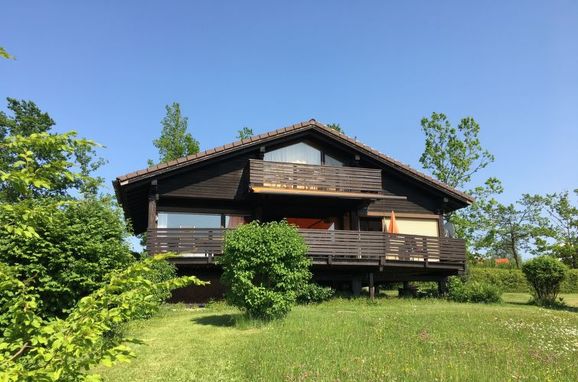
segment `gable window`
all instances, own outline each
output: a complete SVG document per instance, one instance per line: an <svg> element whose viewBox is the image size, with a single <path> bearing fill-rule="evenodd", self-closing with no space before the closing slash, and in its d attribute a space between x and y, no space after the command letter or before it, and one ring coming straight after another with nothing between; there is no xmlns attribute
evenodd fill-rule
<svg viewBox="0 0 578 382"><path fill-rule="evenodd" d="M268 161L281 162L305 164L317 165L321 165L321 151L305 143L301 142L296 144L284 147L265 153L264 160Z"/></svg>
<svg viewBox="0 0 578 382"><path fill-rule="evenodd" d="M269 151L264 154L264 160L267 161L304 164L316 165L343 166L343 163L334 157L325 153L318 149L304 142L300 142L295 144Z"/></svg>

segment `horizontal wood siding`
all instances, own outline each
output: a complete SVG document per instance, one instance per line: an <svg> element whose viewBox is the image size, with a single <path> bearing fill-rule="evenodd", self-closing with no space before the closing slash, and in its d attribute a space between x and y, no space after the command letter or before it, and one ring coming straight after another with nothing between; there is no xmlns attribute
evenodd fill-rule
<svg viewBox="0 0 578 382"><path fill-rule="evenodd" d="M358 193L381 193L382 189L381 180L381 170L355 167L340 167L274 162L250 159L250 186L257 186L298 190L332 191Z"/></svg>
<svg viewBox="0 0 578 382"><path fill-rule="evenodd" d="M158 186L161 197L165 196L172 197L204 198L213 199L232 200L241 198L246 194L248 186L246 169L248 157L243 156L230 159L226 161L214 163L191 171L181 173L177 176L173 176L165 179L160 179Z"/></svg>
<svg viewBox="0 0 578 382"><path fill-rule="evenodd" d="M369 205L368 212L379 212L390 211L410 213L433 213L437 214L442 207L442 200L443 196L434 194L414 185L406 179L402 179L388 172L384 172L382 182L383 193L387 195L405 196L407 199L403 200L389 199L377 200Z"/></svg>
<svg viewBox="0 0 578 382"><path fill-rule="evenodd" d="M381 232L309 229L298 229L309 248L308 255L314 264L325 264L366 265L385 266L389 264L405 264L409 266L428 266L438 268L450 267L463 269L465 262L465 245L464 240L413 235L393 235ZM185 254L184 259L195 262L211 262L214 257L222 254L222 248L225 229L157 229L148 231L147 250L152 254L164 252L173 252Z"/></svg>

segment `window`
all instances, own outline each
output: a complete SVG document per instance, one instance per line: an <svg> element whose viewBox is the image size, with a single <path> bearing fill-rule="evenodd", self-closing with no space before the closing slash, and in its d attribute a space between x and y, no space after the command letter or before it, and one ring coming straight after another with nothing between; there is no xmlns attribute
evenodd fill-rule
<svg viewBox="0 0 578 382"><path fill-rule="evenodd" d="M364 217L360 218L360 230L363 231L382 231L383 227L382 226L382 219L380 218L367 218Z"/></svg>
<svg viewBox="0 0 578 382"><path fill-rule="evenodd" d="M170 212L158 212L158 228L219 228L221 227L221 214L198 214L192 213Z"/></svg>
<svg viewBox="0 0 578 382"><path fill-rule="evenodd" d="M321 151L305 143L301 142L296 144L284 147L265 153L264 160L268 161L281 162L296 163L317 165L321 165Z"/></svg>
<svg viewBox="0 0 578 382"><path fill-rule="evenodd" d="M267 152L264 155L264 160L267 161L305 164L317 165L340 166L344 166L343 162L332 156L324 153L318 149L304 142L300 142L295 144L284 147Z"/></svg>
<svg viewBox="0 0 578 382"><path fill-rule="evenodd" d="M246 216L238 215L208 214L190 213L182 212L158 212L158 228L234 228L242 224L245 224L250 219Z"/></svg>
<svg viewBox="0 0 578 382"><path fill-rule="evenodd" d="M399 234L407 234L425 236L432 236L437 237L439 236L438 225L439 223L437 219L417 218L412 218L396 217L396 221L398 228ZM386 231L390 221L389 217L385 217L383 220L384 231Z"/></svg>
<svg viewBox="0 0 578 382"><path fill-rule="evenodd" d="M250 220L247 216L233 215L225 215L225 228L234 228L240 225L245 224Z"/></svg>
<svg viewBox="0 0 578 382"><path fill-rule="evenodd" d="M325 154L324 157L324 164L328 166L335 166L340 167L344 166L343 162L327 154Z"/></svg>

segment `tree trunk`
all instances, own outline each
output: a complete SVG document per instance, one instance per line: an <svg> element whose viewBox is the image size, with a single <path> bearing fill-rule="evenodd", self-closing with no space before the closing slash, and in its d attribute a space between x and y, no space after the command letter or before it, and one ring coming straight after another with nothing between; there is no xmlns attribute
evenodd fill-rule
<svg viewBox="0 0 578 382"><path fill-rule="evenodd" d="M516 264L516 268L519 269L520 267L518 255L516 248L515 241L512 237L511 240L511 248L513 257Z"/></svg>

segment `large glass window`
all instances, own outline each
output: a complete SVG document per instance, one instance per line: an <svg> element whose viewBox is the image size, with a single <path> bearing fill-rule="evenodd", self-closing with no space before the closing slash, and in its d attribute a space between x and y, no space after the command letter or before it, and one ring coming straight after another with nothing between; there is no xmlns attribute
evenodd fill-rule
<svg viewBox="0 0 578 382"><path fill-rule="evenodd" d="M324 164L330 166L343 166L343 162L328 154L324 154L318 149L304 142L299 142L299 143L273 150L265 153L264 156L264 160L268 161L305 164L318 165Z"/></svg>
<svg viewBox="0 0 578 382"><path fill-rule="evenodd" d="M301 142L296 144L284 147L264 153L264 160L268 161L281 162L296 163L317 165L321 165L321 151L305 143Z"/></svg>
<svg viewBox="0 0 578 382"><path fill-rule="evenodd" d="M324 159L324 164L330 166L335 166L340 167L344 165L341 161L327 154L325 154Z"/></svg>
<svg viewBox="0 0 578 382"><path fill-rule="evenodd" d="M198 214L192 213L170 212L158 212L158 220L157 224L159 228L221 228L221 214Z"/></svg>
<svg viewBox="0 0 578 382"><path fill-rule="evenodd" d="M411 218L397 217L396 221L398 228L398 232L401 234L406 234L426 236L432 236L436 237L439 236L438 225L439 223L437 219L415 218ZM387 231L387 227L389 227L390 220L389 217L385 217L383 220L384 231Z"/></svg>
<svg viewBox="0 0 578 382"><path fill-rule="evenodd" d="M249 221L249 217L240 215L207 214L180 212L159 212L158 217L157 226L160 228L222 228L224 223L224 228L234 228Z"/></svg>

